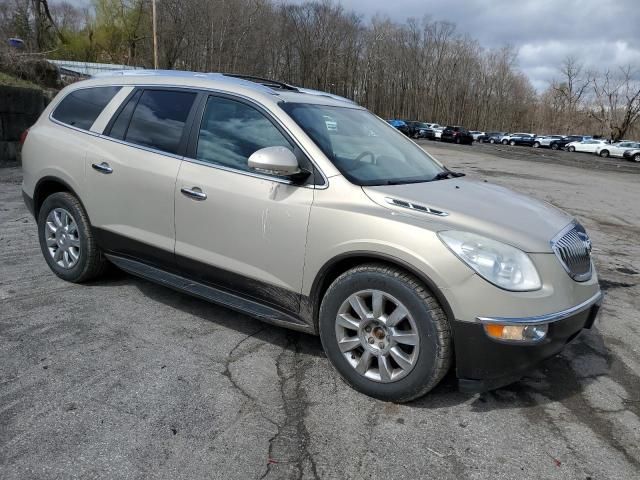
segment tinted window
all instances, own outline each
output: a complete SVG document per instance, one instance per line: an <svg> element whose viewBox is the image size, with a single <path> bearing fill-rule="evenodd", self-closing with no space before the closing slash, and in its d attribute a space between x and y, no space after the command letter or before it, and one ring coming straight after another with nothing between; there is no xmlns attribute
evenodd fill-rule
<svg viewBox="0 0 640 480"><path fill-rule="evenodd" d="M120 139L124 139L126 134L133 111L143 91L138 90L128 101L124 108L120 112L114 123L112 124L109 136Z"/></svg>
<svg viewBox="0 0 640 480"><path fill-rule="evenodd" d="M96 119L104 108L122 87L101 87L81 89L72 92L65 97L55 109L52 115L53 118L66 124L82 129L89 130Z"/></svg>
<svg viewBox="0 0 640 480"><path fill-rule="evenodd" d="M145 90L142 94L134 111L124 139L129 142L146 146L171 153L177 153L180 141L189 112L196 96L195 92L153 90Z"/></svg>
<svg viewBox="0 0 640 480"><path fill-rule="evenodd" d="M212 96L208 99L200 129L196 155L197 159L242 170L249 170L247 160L250 155L262 148L273 146L283 146L292 149L291 145L281 132L261 113L254 108L243 103L224 98Z"/></svg>

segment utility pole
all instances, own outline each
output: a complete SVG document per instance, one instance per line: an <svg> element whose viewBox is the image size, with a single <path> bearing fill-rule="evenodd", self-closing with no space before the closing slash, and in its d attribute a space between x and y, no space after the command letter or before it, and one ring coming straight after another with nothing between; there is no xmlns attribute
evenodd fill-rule
<svg viewBox="0 0 640 480"><path fill-rule="evenodd" d="M156 0L152 0L152 14L153 36L153 51L154 65L154 69L158 69L158 62L157 39L157 34L156 11Z"/></svg>

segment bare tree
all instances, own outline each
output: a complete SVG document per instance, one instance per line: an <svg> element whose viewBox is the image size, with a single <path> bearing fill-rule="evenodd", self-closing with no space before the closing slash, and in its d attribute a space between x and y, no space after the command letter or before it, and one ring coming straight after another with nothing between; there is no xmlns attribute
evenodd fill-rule
<svg viewBox="0 0 640 480"><path fill-rule="evenodd" d="M601 76L594 76L593 81L594 104L589 113L602 127L612 141L618 141L624 137L640 116L640 82L633 79L631 66L620 68L618 74L613 74L608 70Z"/></svg>

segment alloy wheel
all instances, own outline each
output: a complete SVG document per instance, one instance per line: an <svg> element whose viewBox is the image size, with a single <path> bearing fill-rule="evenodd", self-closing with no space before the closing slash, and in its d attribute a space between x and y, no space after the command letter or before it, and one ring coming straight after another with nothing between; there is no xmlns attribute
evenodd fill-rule
<svg viewBox="0 0 640 480"><path fill-rule="evenodd" d="M71 214L66 210L62 208L55 208L47 215L45 227L46 243L49 253L56 264L61 267L67 269L71 269L76 265L80 258L81 250L79 233L77 223Z"/></svg>
<svg viewBox="0 0 640 480"><path fill-rule="evenodd" d="M397 381L409 374L417 362L419 351L419 336L415 321L407 308L396 298L380 290L363 290L349 296L340 307L336 318L335 331L338 345L346 360L360 375L377 382L388 383Z"/></svg>

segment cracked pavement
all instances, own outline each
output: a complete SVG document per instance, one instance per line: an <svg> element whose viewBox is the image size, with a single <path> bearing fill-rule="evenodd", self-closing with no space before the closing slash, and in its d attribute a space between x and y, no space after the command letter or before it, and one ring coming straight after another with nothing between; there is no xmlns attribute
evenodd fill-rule
<svg viewBox="0 0 640 480"><path fill-rule="evenodd" d="M104 279L84 285L67 284L50 273L39 251L34 223L23 204L20 193L20 169L0 169L0 475L3 479L58 478L374 479L379 478L552 478L575 479L638 478L640 474L640 193L640 165L577 154L535 152L524 147L502 148L486 145L468 147L425 142L426 148L450 167L549 201L576 215L592 235L595 261L607 297L595 328L580 335L562 354L546 362L519 383L487 394L467 395L457 392L451 376L423 399L402 405L376 401L349 389L329 366L317 338L260 323L245 316L116 271Z"/></svg>

